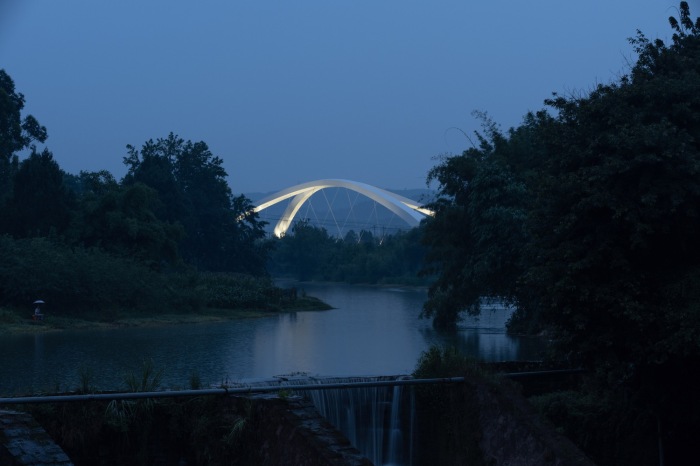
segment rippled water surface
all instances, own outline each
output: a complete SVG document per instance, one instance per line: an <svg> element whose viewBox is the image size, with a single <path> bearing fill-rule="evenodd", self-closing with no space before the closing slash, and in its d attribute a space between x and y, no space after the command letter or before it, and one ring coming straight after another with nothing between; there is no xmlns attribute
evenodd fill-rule
<svg viewBox="0 0 700 466"><path fill-rule="evenodd" d="M455 346L465 353L489 361L537 359L543 344L538 340L512 337L505 334L504 324L509 314L506 309L498 308L485 312L480 319L465 321L456 333L445 334L435 331L428 320L418 318L426 294L424 290L330 284L300 284L299 290L320 298L333 306L333 310L283 314L262 318L216 323L179 325L151 328L67 331L33 335L3 335L0 340L0 394L20 394L72 389L80 385L81 375L89 374L92 385L102 390L124 388L124 377L128 372L140 373L144 359L152 359L156 368L164 370L163 386L189 388L190 375L197 374L205 386L238 379L265 378L295 372L328 375L388 375L412 372L421 353L434 344Z"/></svg>

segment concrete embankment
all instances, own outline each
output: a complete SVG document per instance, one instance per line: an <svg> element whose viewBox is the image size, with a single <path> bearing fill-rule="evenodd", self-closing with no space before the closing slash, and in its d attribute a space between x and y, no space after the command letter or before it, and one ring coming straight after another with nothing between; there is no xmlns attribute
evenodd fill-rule
<svg viewBox="0 0 700 466"><path fill-rule="evenodd" d="M223 394L172 397L151 403L148 399L129 401L127 414L140 411L141 415L115 428L116 418L106 419L108 400L77 401L54 404L63 407L59 423L55 417L55 409L35 410L35 414L60 444L60 431L51 431L48 426L70 425L75 438L84 437L83 447L61 444L77 464L111 464L116 454L127 464L132 455L144 455L163 464L198 464L197 459L205 452L229 464L324 466L367 466L373 464L359 451L303 397L291 396L284 386L278 386L275 393L234 395L227 392ZM515 383L501 376L483 376L477 373L468 375L463 382L420 387L426 397L416 396L416 422L423 424L410 433L420 454L405 464L455 464L593 466L592 462L569 441L538 416L523 397ZM0 435L0 465L68 465L72 462L28 414L23 412L4 412ZM135 452L126 451L118 440L120 435L145 440ZM244 426L237 440L233 437L235 421ZM199 429L199 438L193 435L204 419L209 427ZM81 423L93 428L84 428Z"/></svg>
<svg viewBox="0 0 700 466"><path fill-rule="evenodd" d="M261 466L293 465L304 466L371 466L371 462L366 458L339 432L320 415L311 402L298 396L280 397L275 394L242 396L210 396L208 400L201 398L179 398L151 404L149 413L123 432L110 428L110 420L104 418L109 408L107 401L75 401L53 404L41 403L49 409L35 411L36 417L54 428L59 424L53 414L62 410L60 424L70 423L74 438L90 439L84 448L76 448L75 442L68 449L76 464L133 464L148 457L146 464L253 464ZM74 463L28 412L0 411L0 466L68 466ZM244 446L230 436L234 429L231 420L243 420ZM207 444L191 440L202 423L208 423L209 427L198 435L205 435L211 442ZM142 400L130 405L133 410L148 400ZM60 430L52 433L60 443L61 439ZM121 434L132 439L125 443L120 441ZM176 432L171 427L179 422ZM192 408L190 417L185 413Z"/></svg>
<svg viewBox="0 0 700 466"><path fill-rule="evenodd" d="M4 410L0 410L0 465L7 466L68 466L73 464L65 453L49 436L46 432L28 413Z"/></svg>
<svg viewBox="0 0 700 466"><path fill-rule="evenodd" d="M273 395L253 396L257 435L261 440L258 450L256 464L263 466L295 465L302 466L372 466L371 462L360 453L339 431L320 416L312 403L300 397L282 399ZM244 404L250 401L246 398L234 398L234 403Z"/></svg>

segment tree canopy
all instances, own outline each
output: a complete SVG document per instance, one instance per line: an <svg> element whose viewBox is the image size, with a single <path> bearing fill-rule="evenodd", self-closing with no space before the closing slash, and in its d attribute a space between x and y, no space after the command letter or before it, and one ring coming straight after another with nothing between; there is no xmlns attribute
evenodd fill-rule
<svg viewBox="0 0 700 466"><path fill-rule="evenodd" d="M279 276L289 276L302 281L309 280L338 281L353 283L383 283L417 285L423 285L428 280L417 278L421 268L425 250L420 241L421 233L419 228L381 237L373 235L371 231L362 230L358 233L350 229L343 239L332 237L325 229L313 226L308 220L298 220L289 232L281 238L269 240L274 244L268 265L270 272Z"/></svg>
<svg viewBox="0 0 700 466"><path fill-rule="evenodd" d="M243 196L234 197L227 183L222 159L213 155L205 142L186 141L171 132L167 137L145 142L140 151L131 145L127 146L128 155L123 159L129 170L123 181L125 185L141 183L155 190L160 202L154 209L158 218L164 221L181 225L184 233L179 250L185 261L204 270L264 274L267 255L267 248L261 240L265 236L264 225L253 211L251 202Z"/></svg>
<svg viewBox="0 0 700 466"><path fill-rule="evenodd" d="M71 222L74 200L72 194L63 184L64 173L55 161L52 154L46 148L39 154L34 147L29 157L21 162L12 179L13 190L6 200L3 216L3 224L0 230L20 237L39 236L46 236L50 234L61 234L65 232Z"/></svg>
<svg viewBox="0 0 700 466"><path fill-rule="evenodd" d="M17 153L26 148L34 141L44 142L47 137L46 128L40 125L32 115L27 115L23 119L21 113L26 102L23 94L16 92L14 82L4 69L0 69L0 204L12 190L12 177L17 168L18 162Z"/></svg>
<svg viewBox="0 0 700 466"><path fill-rule="evenodd" d="M700 248L696 240L700 186L700 32L690 19L687 4L681 4L681 19L670 21L676 31L671 45L649 40L640 32L632 41L639 56L629 75L609 84L599 84L589 95L564 97L556 94L545 102L553 110L527 114L521 125L504 133L484 115L484 134L477 134L479 144L456 156L443 157L428 177L439 182L441 196L433 206L437 214L426 226L429 265L440 273L424 312L449 326L457 320L461 311L478 312L480 300L491 297L507 300L532 317L550 311L549 321L576 314L576 309L618 309L621 314L668 302L667 287L689 278L700 263ZM577 319L566 324L571 329L584 323Z"/></svg>
<svg viewBox="0 0 700 466"><path fill-rule="evenodd" d="M0 270L0 305L21 306L41 296L66 311L113 315L116 309L153 309L155 304L187 311L212 302L221 307L258 305L276 294L265 270L268 246L262 239L264 223L259 221L249 200L243 196L234 196L227 182L222 159L213 155L205 143L186 141L171 133L167 138L147 141L140 150L127 145L127 175L119 182L107 171L68 174L61 169L48 148L38 149L35 144L46 142L47 132L33 116L22 114L25 101L6 72L0 69L0 243L3 259ZM219 288L228 288L227 299L208 299L206 290L215 284ZM201 272L232 272L241 273L227 276ZM260 277L243 280L241 274L252 274ZM244 282L252 286L246 292Z"/></svg>
<svg viewBox="0 0 700 466"><path fill-rule="evenodd" d="M456 156L443 157L428 177L439 182L441 198L432 206L437 215L426 224L429 266L439 274L423 311L437 326L454 327L462 312L478 313L483 299L496 298L518 307L511 323L511 330L546 330L556 343L561 357L604 373L610 383L631 388L664 423L681 423L667 429L676 429L698 413L692 410L673 418L674 400L689 400L680 377L688 367L697 367L700 362L700 232L700 19L692 22L687 2L681 2L679 19L669 19L675 32L670 44L646 38L640 31L631 41L639 57L627 75L609 84L600 84L587 94L564 96L555 94L545 102L550 109L526 115L521 125L504 133L486 117L477 145Z"/></svg>

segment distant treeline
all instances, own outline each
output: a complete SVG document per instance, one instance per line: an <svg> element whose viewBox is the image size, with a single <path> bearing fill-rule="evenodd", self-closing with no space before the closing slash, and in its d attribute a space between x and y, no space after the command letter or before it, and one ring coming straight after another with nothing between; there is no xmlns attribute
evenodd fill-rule
<svg viewBox="0 0 700 466"><path fill-rule="evenodd" d="M391 235L379 237L366 230L348 232L343 239L333 237L323 228L313 226L306 221L299 221L292 227L291 232L280 239L271 240L273 245L268 268L273 275L291 277L301 280L337 281L351 283L422 285L429 284L429 278L419 276L423 263L425 249L421 242L422 230L417 228Z"/></svg>

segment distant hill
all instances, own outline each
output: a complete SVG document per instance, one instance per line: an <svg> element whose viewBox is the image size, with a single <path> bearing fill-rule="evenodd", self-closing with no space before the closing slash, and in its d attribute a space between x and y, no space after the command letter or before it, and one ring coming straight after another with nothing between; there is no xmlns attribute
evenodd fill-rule
<svg viewBox="0 0 700 466"><path fill-rule="evenodd" d="M344 237L351 229L358 233L361 229L371 231L375 235L391 234L410 228L407 224L388 209L361 194L342 188L327 188L316 193L304 204L296 215L295 220L306 219L314 226L325 228L331 236ZM433 190L417 188L416 189L386 190L424 204L433 201L435 194ZM288 205L289 199L270 207L260 213L260 218L269 223L268 229L270 233ZM254 203L275 193L244 193Z"/></svg>

